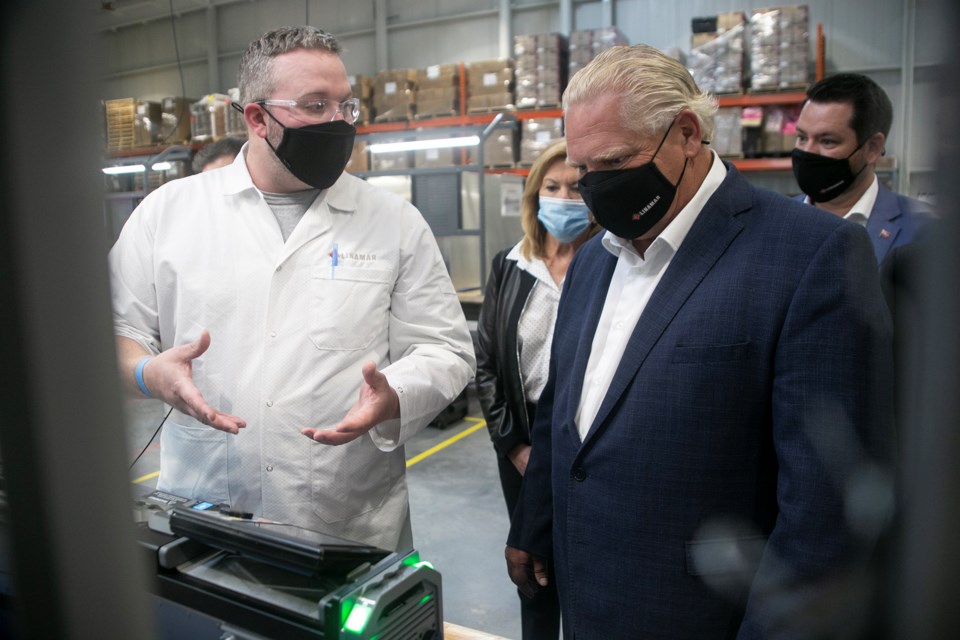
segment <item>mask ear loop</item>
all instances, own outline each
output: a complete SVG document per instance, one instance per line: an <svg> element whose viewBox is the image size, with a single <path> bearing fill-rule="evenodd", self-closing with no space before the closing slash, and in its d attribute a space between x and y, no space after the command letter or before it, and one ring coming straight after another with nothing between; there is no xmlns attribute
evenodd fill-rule
<svg viewBox="0 0 960 640"><path fill-rule="evenodd" d="M863 148L870 138L868 137L853 150L846 158L848 166L850 158L861 149ZM861 169L856 172L851 183L865 170L868 165L869 164L865 162L861 168ZM885 154L885 148L884 151Z"/></svg>
<svg viewBox="0 0 960 640"><path fill-rule="evenodd" d="M679 112L671 122L670 125L664 134L650 162L652 164L661 147L664 143L676 120L679 115ZM678 187L684 175L689 159L685 157L685 160L683 168L677 182L673 185L675 190Z"/></svg>

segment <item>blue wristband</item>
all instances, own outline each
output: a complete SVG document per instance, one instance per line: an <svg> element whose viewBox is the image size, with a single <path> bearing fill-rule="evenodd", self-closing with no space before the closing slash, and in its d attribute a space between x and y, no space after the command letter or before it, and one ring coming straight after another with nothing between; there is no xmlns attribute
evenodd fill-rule
<svg viewBox="0 0 960 640"><path fill-rule="evenodd" d="M138 361L135 370L135 376L136 382L141 392L146 396L150 398L154 397L145 384L143 377L143 369L146 363L153 358L149 356L145 356Z"/></svg>

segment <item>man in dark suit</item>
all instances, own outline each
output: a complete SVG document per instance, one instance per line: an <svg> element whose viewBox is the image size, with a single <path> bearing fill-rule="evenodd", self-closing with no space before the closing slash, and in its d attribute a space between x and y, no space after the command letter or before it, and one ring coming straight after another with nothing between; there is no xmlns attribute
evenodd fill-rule
<svg viewBox="0 0 960 640"><path fill-rule="evenodd" d="M534 447L505 551L511 579L528 595L545 582L545 562L554 562L566 640L762 638L782 632L805 633L833 622L809 611L838 601L836 589L824 600L820 586L846 578L875 528L845 515L864 511L851 492L886 461L891 425L891 329L869 240L862 227L753 186L707 147L717 103L699 90L683 65L652 48L639 45L608 50L573 77L564 95L568 161L580 170L582 196L606 231L583 246L568 271L557 318L550 375L534 424Z"/></svg>
<svg viewBox="0 0 960 640"><path fill-rule="evenodd" d="M870 78L861 74L840 73L821 80L809 89L797 123L797 140L792 156L794 174L804 195L800 199L837 216L846 218L865 226L872 242L878 266L892 249L909 243L932 216L931 209L923 202L892 192L880 183L875 173L876 163L884 152L893 117L892 105L886 93Z"/></svg>

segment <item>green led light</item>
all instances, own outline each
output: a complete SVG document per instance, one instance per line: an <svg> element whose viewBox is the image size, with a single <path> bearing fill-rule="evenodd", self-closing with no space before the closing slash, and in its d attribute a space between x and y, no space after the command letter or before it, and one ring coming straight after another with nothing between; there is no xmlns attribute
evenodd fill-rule
<svg viewBox="0 0 960 640"><path fill-rule="evenodd" d="M426 567L430 569L434 569L434 567L430 562L426 561L420 561L413 564L414 568Z"/></svg>
<svg viewBox="0 0 960 640"><path fill-rule="evenodd" d="M405 566L412 566L417 564L420 560L419 553L415 551L403 560L402 564Z"/></svg>
<svg viewBox="0 0 960 640"><path fill-rule="evenodd" d="M425 604L427 602L432 598L432 594L427 594L418 602L418 606L421 605Z"/></svg>
<svg viewBox="0 0 960 640"><path fill-rule="evenodd" d="M351 611L344 626L346 630L350 631L356 634L361 633L366 625L372 613L372 608L366 605L358 604Z"/></svg>

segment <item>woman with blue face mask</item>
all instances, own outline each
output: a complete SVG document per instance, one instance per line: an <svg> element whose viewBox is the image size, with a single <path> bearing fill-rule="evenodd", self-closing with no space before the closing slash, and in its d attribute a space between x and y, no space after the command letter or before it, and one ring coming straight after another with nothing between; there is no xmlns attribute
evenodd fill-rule
<svg viewBox="0 0 960 640"><path fill-rule="evenodd" d="M477 367L476 382L480 403L497 456L502 489L510 514L516 505L532 444L530 436L538 399L547 379L553 330L563 281L575 251L599 229L580 196L576 169L566 165L566 143L562 139L546 149L531 167L521 202L521 220L524 236L518 244L499 253L493 260L478 324ZM548 587L540 589L531 600L520 593L523 640L542 639L556 640L559 636L560 612L554 582L550 575Z"/></svg>

